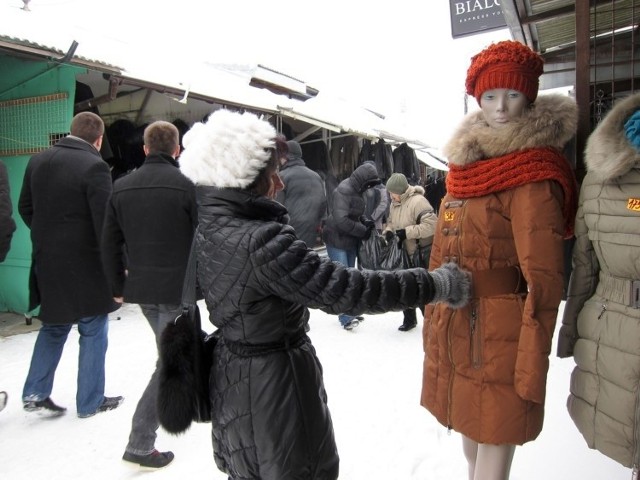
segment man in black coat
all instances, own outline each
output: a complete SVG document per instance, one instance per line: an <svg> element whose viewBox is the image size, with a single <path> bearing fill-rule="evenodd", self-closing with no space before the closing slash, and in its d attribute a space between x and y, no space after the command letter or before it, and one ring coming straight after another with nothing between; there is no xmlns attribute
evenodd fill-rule
<svg viewBox="0 0 640 480"><path fill-rule="evenodd" d="M12 217L12 205L10 195L10 188L7 169L4 163L0 162L0 262L4 261L10 249L11 241L13 234L16 229L16 224ZM8 395L5 391L0 391L0 412L6 405Z"/></svg>
<svg viewBox="0 0 640 480"><path fill-rule="evenodd" d="M72 119L69 135L47 150L33 156L27 166L18 205L19 214L30 229L33 249L30 282L30 311L40 305L39 319L43 322L33 350L30 368L23 390L24 410L39 411L52 415L62 415L66 409L55 404L50 398L56 370L67 338L73 324L77 324L80 340L76 404L78 417L83 418L118 407L123 401L122 397L104 397L105 361L108 339L108 314L120 307L113 301L101 263L99 243L101 235L105 209L112 187L109 167L99 154L105 127L100 117L90 112L81 112Z"/></svg>
<svg viewBox="0 0 640 480"><path fill-rule="evenodd" d="M327 201L325 193L324 183L319 174L307 167L302 157L302 150L300 144L295 141L287 141L288 153L285 159L281 159L280 176L284 184L284 189L278 193L276 199L286 207L290 217L290 223L294 228L299 239L303 240L309 248L315 247L318 242L317 240L321 223L327 212Z"/></svg>
<svg viewBox="0 0 640 480"><path fill-rule="evenodd" d="M194 230L197 223L197 212L195 198L195 185L180 172L176 159L180 153L179 131L172 123L157 120L144 130L144 145L145 161L137 170L117 180L108 206L103 233L103 261L114 299L118 302L138 303L153 330L157 344L165 326L180 314L182 288ZM135 411L132 421L132 428L123 459L149 468L159 468L168 465L174 458L173 452L158 452L154 446L159 423L156 409L159 371L156 367Z"/></svg>
<svg viewBox="0 0 640 480"><path fill-rule="evenodd" d="M0 262L4 261L10 249L11 241L13 234L16 229L16 225L12 215L12 205L10 197L10 188L7 169L4 163L0 162Z"/></svg>

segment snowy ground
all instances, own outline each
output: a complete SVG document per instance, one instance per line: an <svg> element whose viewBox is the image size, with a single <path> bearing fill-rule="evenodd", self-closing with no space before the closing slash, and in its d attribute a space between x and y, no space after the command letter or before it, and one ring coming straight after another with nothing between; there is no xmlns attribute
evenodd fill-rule
<svg viewBox="0 0 640 480"><path fill-rule="evenodd" d="M153 472L132 467L120 460L128 438L131 417L155 362L154 340L144 318L135 305L127 305L112 315L110 323L110 344L107 356L107 396L123 395L126 401L119 409L86 419L76 418L74 404L77 363L77 332L73 330L59 366L52 396L57 403L68 408L67 415L52 420L23 412L20 397L36 336L35 332L0 339L0 389L9 392L9 405L0 414L0 479L5 480L44 479L52 480L197 479L226 480L227 476L218 472L213 461L208 425L196 424L183 436L173 437L160 430L156 445L160 450L173 450L177 457L168 468ZM325 378L341 461L341 480L466 480L466 468L459 435L447 433L419 403L422 362L421 328L403 334L397 331L402 313L371 316L353 333L340 329L337 318L313 310L310 334L324 368ZM565 404L573 360L552 357L548 389L545 427L538 440L516 450L511 480L625 480L631 477L630 471L597 452L588 449L567 414Z"/></svg>

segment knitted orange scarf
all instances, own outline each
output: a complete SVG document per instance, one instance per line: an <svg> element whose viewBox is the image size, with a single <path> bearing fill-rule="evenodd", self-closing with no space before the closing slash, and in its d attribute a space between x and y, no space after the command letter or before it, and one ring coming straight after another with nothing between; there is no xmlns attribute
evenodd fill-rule
<svg viewBox="0 0 640 480"><path fill-rule="evenodd" d="M573 234L575 215L577 208L577 183L573 172L566 159L556 148L535 148L515 152L499 157L475 162L466 166L449 165L449 172L446 180L447 192L458 198L480 197L491 193L503 191L518 186L544 180L555 180L561 185L564 192L563 214L565 222L565 238L570 238Z"/></svg>

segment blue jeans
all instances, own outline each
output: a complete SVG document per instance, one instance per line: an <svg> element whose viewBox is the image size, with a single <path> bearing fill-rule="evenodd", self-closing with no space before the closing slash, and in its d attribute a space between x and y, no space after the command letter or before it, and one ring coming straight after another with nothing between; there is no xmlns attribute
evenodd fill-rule
<svg viewBox="0 0 640 480"><path fill-rule="evenodd" d="M95 412L104 400L105 372L105 360L108 343L108 314L81 318L76 324L80 335L76 401L77 415L89 415ZM38 334L32 356L31 363L23 391L23 401L42 401L51 395L56 370L60 360L72 324L43 324Z"/></svg>
<svg viewBox="0 0 640 480"><path fill-rule="evenodd" d="M132 427L126 449L127 452L138 455L148 455L154 450L159 424L157 413L157 403L159 372L159 361L157 361L155 369L138 403L132 419ZM180 314L182 309L181 305L163 304L141 304L140 307L154 333L156 343L158 347L161 334L167 324L171 322Z"/></svg>
<svg viewBox="0 0 640 480"><path fill-rule="evenodd" d="M337 262L349 267L355 267L355 263L357 255L357 249L350 250L333 247L327 245L326 248L328 257L333 261ZM339 314L338 318L342 326L344 326L351 322L355 317L344 314Z"/></svg>

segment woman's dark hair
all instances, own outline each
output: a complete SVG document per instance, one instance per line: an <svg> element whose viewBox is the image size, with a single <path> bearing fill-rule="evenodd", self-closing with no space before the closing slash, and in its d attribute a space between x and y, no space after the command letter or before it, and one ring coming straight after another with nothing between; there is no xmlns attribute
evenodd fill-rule
<svg viewBox="0 0 640 480"><path fill-rule="evenodd" d="M289 152L288 144L287 143L286 138L283 134L278 134L275 140L276 144L276 148L277 158L279 159L287 156Z"/></svg>
<svg viewBox="0 0 640 480"><path fill-rule="evenodd" d="M280 166L279 159L288 153L288 149L285 138L281 135L279 135L274 139L275 147L270 148L271 154L269 160L253 182L247 187L247 190L257 195L264 195L269 191L270 185L270 178L274 171L278 171Z"/></svg>

